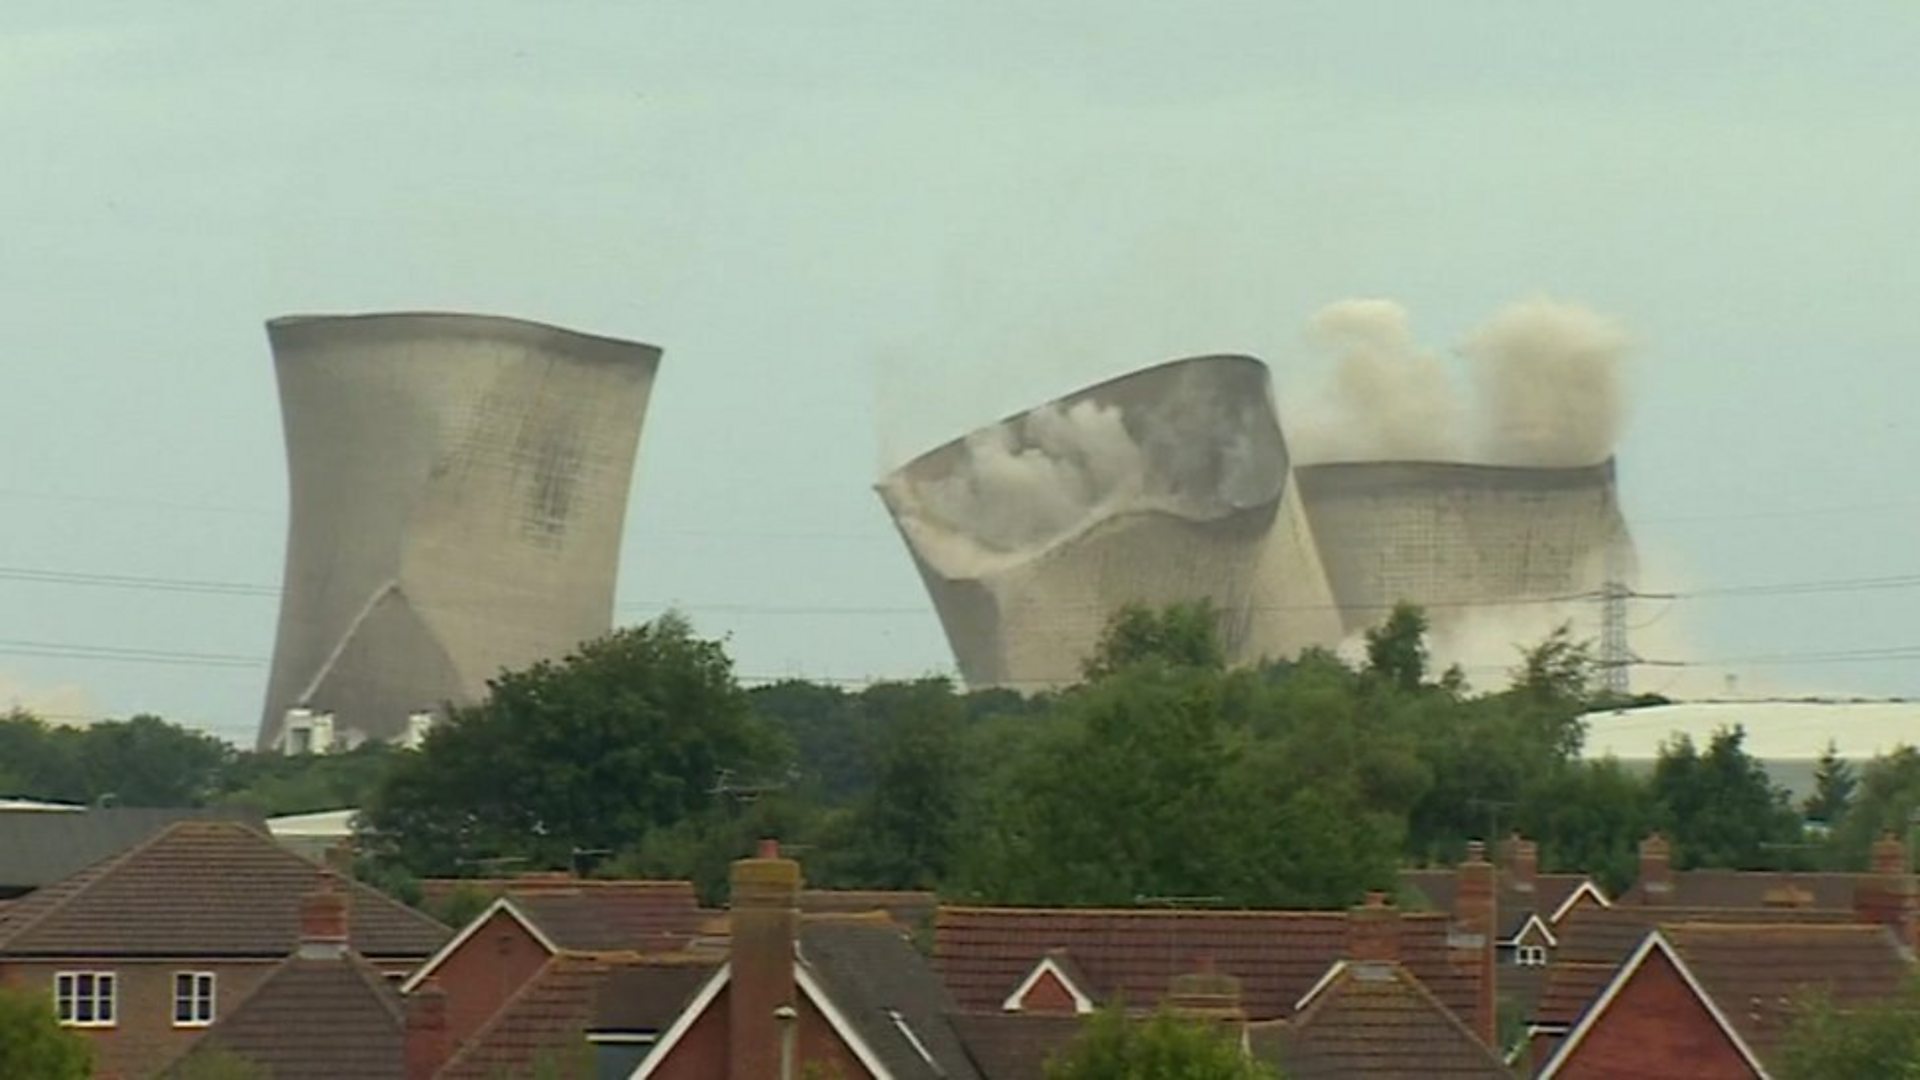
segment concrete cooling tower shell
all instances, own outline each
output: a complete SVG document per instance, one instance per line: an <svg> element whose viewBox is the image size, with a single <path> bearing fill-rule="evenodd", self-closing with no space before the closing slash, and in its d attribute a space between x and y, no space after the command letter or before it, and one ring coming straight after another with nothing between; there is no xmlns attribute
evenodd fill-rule
<svg viewBox="0 0 1920 1080"><path fill-rule="evenodd" d="M1476 607L1570 596L1600 587L1611 572L1630 573L1633 552L1617 499L1613 461L1585 467L1520 467L1431 462L1355 462L1297 467L1299 491L1347 631L1354 632L1377 624L1397 601L1408 601L1425 607L1436 628Z"/></svg>
<svg viewBox="0 0 1920 1080"><path fill-rule="evenodd" d="M1207 598L1223 613L1222 639L1232 661L1289 655L1308 645L1338 641L1340 626L1289 471L1265 365L1244 356L1210 356L1170 362L1093 386L937 447L885 477L877 487L927 584L963 678L972 687L1004 686L1028 691L1075 682L1112 614L1130 601L1155 606Z"/></svg>
<svg viewBox="0 0 1920 1080"><path fill-rule="evenodd" d="M558 658L609 629L621 533L642 420L661 353L657 348L507 318L453 314L286 317L268 323L284 418L289 468L290 521L281 612L260 737L262 747L277 743L286 711L297 706L331 714L345 737L392 739L405 731L411 713L482 701L488 679L545 658Z"/></svg>

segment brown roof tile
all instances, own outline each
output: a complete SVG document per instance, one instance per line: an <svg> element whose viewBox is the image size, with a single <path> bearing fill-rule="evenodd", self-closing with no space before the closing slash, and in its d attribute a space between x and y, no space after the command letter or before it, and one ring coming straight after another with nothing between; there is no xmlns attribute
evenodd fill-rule
<svg viewBox="0 0 1920 1080"><path fill-rule="evenodd" d="M1241 980L1243 1005L1253 1020L1290 1016L1298 999L1347 951L1348 919L1345 912L1235 911L1174 912L1142 909L1049 909L942 907L936 918L934 963L963 1011L995 1011L1048 951L1064 948L1092 985L1085 988L1107 1003L1122 998L1132 1006L1149 1007L1161 1001L1173 977L1192 970L1203 959ZM1472 1013L1479 976L1473 965L1456 965L1448 947L1450 917L1440 913L1404 913L1400 921L1400 957L1443 1003L1463 1017Z"/></svg>
<svg viewBox="0 0 1920 1080"><path fill-rule="evenodd" d="M1258 1054L1285 1067L1286 1075L1295 1080L1343 1080L1352 1076L1378 1080L1417 1080L1428 1077L1459 1077L1504 1078L1510 1076L1497 1057L1402 965L1396 963L1356 962L1344 964L1302 1012L1289 1021L1258 1026L1250 1036Z"/></svg>
<svg viewBox="0 0 1920 1080"><path fill-rule="evenodd" d="M286 956L297 945L300 900L331 874L325 868L276 844L269 836L241 823L187 820L162 829L138 845L15 902L0 929L0 955L125 956ZM350 927L354 950L375 959L422 958L434 952L451 934L445 926L368 887L349 881Z"/></svg>
<svg viewBox="0 0 1920 1080"><path fill-rule="evenodd" d="M992 1080L1045 1080L1045 1063L1079 1033L1082 1017L1062 1014L1026 1014L995 1011L970 1011L950 1015L949 1021L981 1075Z"/></svg>
<svg viewBox="0 0 1920 1080"><path fill-rule="evenodd" d="M1895 994L1912 975L1913 963L1886 928L1875 925L1735 925L1699 923L1660 924L1659 931L1755 1054L1766 1060L1791 1020L1798 996L1811 990L1828 994L1840 1005L1882 999Z"/></svg>
<svg viewBox="0 0 1920 1080"><path fill-rule="evenodd" d="M1751 871L1716 869L1671 871L1671 890L1653 901L1639 881L1618 899L1621 904L1637 906L1751 908L1793 906L1820 908L1849 908L1853 903L1858 874L1830 872Z"/></svg>
<svg viewBox="0 0 1920 1080"><path fill-rule="evenodd" d="M190 1046L183 1060L204 1049L221 1049L265 1068L274 1080L335 1080L347 1076L360 1080L404 1080L405 1015L397 996L380 973L355 956L325 959L290 958L275 970L236 1008Z"/></svg>
<svg viewBox="0 0 1920 1080"><path fill-rule="evenodd" d="M612 950L671 951L688 942L698 929L700 913L692 884L685 882L633 882L595 883L579 888L508 892L513 904L561 949L580 951L608 951Z"/></svg>
<svg viewBox="0 0 1920 1080"><path fill-rule="evenodd" d="M1544 986L1531 1018L1534 1023L1572 1025L1606 986L1614 973L1656 924L1667 920L1730 925L1782 924L1803 925L1854 924L1856 915L1850 910L1806 908L1781 909L1747 908L1638 907L1619 905L1606 909L1582 909L1570 915L1561 928L1559 948L1555 951Z"/></svg>
<svg viewBox="0 0 1920 1080"><path fill-rule="evenodd" d="M1567 899L1584 884L1592 883L1586 874L1547 873L1537 874L1532 889L1525 888L1507 871L1500 869L1497 873L1496 910L1499 936L1504 940L1514 937L1525 925L1529 917L1536 914L1550 925L1552 916ZM1422 868L1401 870L1398 877L1402 885L1420 894L1437 910L1452 911L1457 887L1457 872L1448 868Z"/></svg>
<svg viewBox="0 0 1920 1080"><path fill-rule="evenodd" d="M800 893L799 908L805 914L855 914L874 911L883 911L896 922L911 929L921 929L930 925L938 905L937 895L929 891L912 890L806 889Z"/></svg>

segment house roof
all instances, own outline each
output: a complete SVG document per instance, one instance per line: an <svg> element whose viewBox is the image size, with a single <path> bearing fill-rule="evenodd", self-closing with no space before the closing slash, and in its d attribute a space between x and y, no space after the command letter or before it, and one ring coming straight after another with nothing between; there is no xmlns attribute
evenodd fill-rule
<svg viewBox="0 0 1920 1080"><path fill-rule="evenodd" d="M1202 960L1241 980L1243 1005L1252 1020L1291 1016L1297 1001L1348 949L1348 917L1346 912L1227 911L1169 911L1145 909L1043 909L942 906L935 927L934 963L963 1011L996 1011L1049 950L1064 949L1088 984L1083 987L1104 1002L1121 1001L1148 1008L1163 999L1174 976L1189 972ZM1448 945L1451 917L1443 913L1399 913L1399 952L1409 969L1457 1016L1473 1015L1479 976L1477 965L1455 965Z"/></svg>
<svg viewBox="0 0 1920 1080"><path fill-rule="evenodd" d="M1433 1077L1507 1078L1511 1075L1496 1056L1403 966L1397 963L1343 961L1323 980L1304 1009L1292 1019L1251 1026L1248 1036L1257 1056L1285 1067L1286 1075L1295 1080L1342 1080L1349 1077L1406 1080Z"/></svg>
<svg viewBox="0 0 1920 1080"><path fill-rule="evenodd" d="M298 944L300 901L332 875L325 868L283 848L258 829L237 822L196 820L171 823L139 844L10 904L0 922L0 956L287 956ZM365 885L346 881L351 943L356 952L377 959L421 958L430 954L452 933L445 926Z"/></svg>
<svg viewBox="0 0 1920 1080"><path fill-rule="evenodd" d="M52 813L35 810L0 812L0 891L37 888L57 882L95 863L126 850L168 825L183 820L237 821L260 827L264 819L258 812L237 808L185 809L111 807Z"/></svg>
<svg viewBox="0 0 1920 1080"><path fill-rule="evenodd" d="M676 880L582 879L562 874L540 874L511 878L477 879L431 879L422 883L422 900L430 905L443 904L460 889L472 889L492 898L510 897L520 915L532 922L559 948L577 951L671 951L697 933L703 917L692 882Z"/></svg>
<svg viewBox="0 0 1920 1080"><path fill-rule="evenodd" d="M1797 996L1809 991L1824 992L1841 1006L1893 996L1911 976L1915 965L1886 927L1866 924L1735 925L1698 923L1662 924L1657 929L1752 1051L1766 1061L1791 1022Z"/></svg>
<svg viewBox="0 0 1920 1080"><path fill-rule="evenodd" d="M1519 934L1531 916L1537 915L1548 924L1567 901L1584 886L1592 885L1591 879L1585 874L1537 873L1530 888L1504 868L1497 871L1495 894L1497 933L1501 940L1509 940ZM1401 869L1399 879L1404 886L1419 893L1436 909L1451 912L1454 906L1458 883L1457 871L1448 868Z"/></svg>
<svg viewBox="0 0 1920 1080"><path fill-rule="evenodd" d="M888 920L816 918L802 923L798 950L805 967L812 971L836 1008L893 1076L904 1079L917 1077L976 1080L980 1077L947 1016L955 1009L948 991L899 926Z"/></svg>
<svg viewBox="0 0 1920 1080"><path fill-rule="evenodd" d="M933 892L920 890L805 889L799 895L799 909L804 914L857 914L882 910L902 926L914 929L923 928L931 924L938 906L937 896Z"/></svg>
<svg viewBox="0 0 1920 1080"><path fill-rule="evenodd" d="M1571 1026L1601 994L1622 962L1635 950L1650 929L1664 920L1750 926L1760 924L1815 925L1854 924L1857 918L1851 910L1802 908L1698 908L1616 906L1610 909L1580 909L1562 924L1559 944L1531 1018L1535 1024Z"/></svg>
<svg viewBox="0 0 1920 1080"><path fill-rule="evenodd" d="M498 1076L523 1075L547 1057L563 1063L569 1055L587 1053L585 1037L589 1031L658 1032L667 1029L695 991L712 976L712 961L678 956L643 957L633 953L562 953L550 958L447 1063L437 1075L444 1080L493 1080Z"/></svg>
<svg viewBox="0 0 1920 1080"><path fill-rule="evenodd" d="M173 1068L205 1049L223 1050L264 1068L274 1080L332 1080L349 1076L359 1080L404 1080L405 1014L398 997L380 973L358 957L350 954L336 958L290 958L277 967L254 991L189 1047Z"/></svg>
<svg viewBox="0 0 1920 1080"><path fill-rule="evenodd" d="M1752 908L1778 907L1847 908L1853 905L1859 874L1827 872L1751 871L1719 869L1671 870L1669 891L1651 897L1641 880L1620 896L1619 904L1661 908L1692 907Z"/></svg>
<svg viewBox="0 0 1920 1080"><path fill-rule="evenodd" d="M951 1014L949 1019L979 1074L989 1080L1045 1080L1045 1062L1079 1034L1083 1018L1073 1014L1011 1013L996 1011L968 1011Z"/></svg>

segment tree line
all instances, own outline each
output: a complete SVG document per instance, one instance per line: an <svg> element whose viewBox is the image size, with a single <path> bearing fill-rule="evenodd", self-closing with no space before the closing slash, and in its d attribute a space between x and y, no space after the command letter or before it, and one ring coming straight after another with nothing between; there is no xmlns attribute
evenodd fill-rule
<svg viewBox="0 0 1920 1080"><path fill-rule="evenodd" d="M1667 745L1650 771L1580 758L1584 714L1598 704L1589 649L1563 630L1521 652L1502 687L1477 691L1457 670L1431 671L1423 612L1403 605L1366 636L1366 657L1351 663L1323 649L1251 667L1227 667L1207 604L1119 612L1076 685L1044 694L962 690L940 677L848 689L797 680L744 689L723 646L672 614L585 645L574 656L502 675L485 704L455 712L416 753L372 745L344 754L293 757L246 751L148 715L79 727L51 726L19 711L0 719L0 794L122 805L245 806L272 814L361 806L366 870L401 891L417 876L473 876L539 869L690 878L717 902L729 863L762 836L779 836L819 885L934 889L954 898L1042 904L1113 904L1168 897L1204 904L1339 906L1392 883L1396 866L1457 860L1469 839L1520 832L1540 842L1543 870L1585 870L1617 890L1632 881L1639 839L1663 830L1679 866L1862 869L1870 841L1884 829L1903 831L1920 800L1920 753L1906 747L1856 770L1829 753L1808 803L1796 807L1747 752L1740 729Z"/></svg>

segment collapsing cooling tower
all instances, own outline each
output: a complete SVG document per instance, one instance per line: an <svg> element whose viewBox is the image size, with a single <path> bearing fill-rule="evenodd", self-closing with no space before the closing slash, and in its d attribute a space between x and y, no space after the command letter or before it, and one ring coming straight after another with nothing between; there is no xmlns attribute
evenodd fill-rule
<svg viewBox="0 0 1920 1080"><path fill-rule="evenodd" d="M1397 601L1424 606L1437 629L1478 608L1567 597L1597 589L1610 578L1630 574L1633 553L1618 503L1612 459L1587 467L1513 467L1434 462L1357 462L1301 466L1296 471L1300 493L1346 629L1350 632L1378 624Z"/></svg>
<svg viewBox="0 0 1920 1080"><path fill-rule="evenodd" d="M968 686L1030 690L1076 681L1112 613L1131 601L1151 606L1209 598L1223 614L1222 639L1231 661L1290 655L1306 645L1339 641L1340 625L1293 486L1264 364L1249 357L1214 356L1171 362L1102 383L936 448L886 476L877 488L915 558Z"/></svg>
<svg viewBox="0 0 1920 1080"><path fill-rule="evenodd" d="M290 478L290 524L279 627L260 737L262 747L276 745L288 709L333 713L342 737L393 739L406 730L412 713L480 701L498 673L562 655L609 630L619 545L643 413L660 356L660 349L506 318L443 313L281 318L268 323L284 416Z"/></svg>

